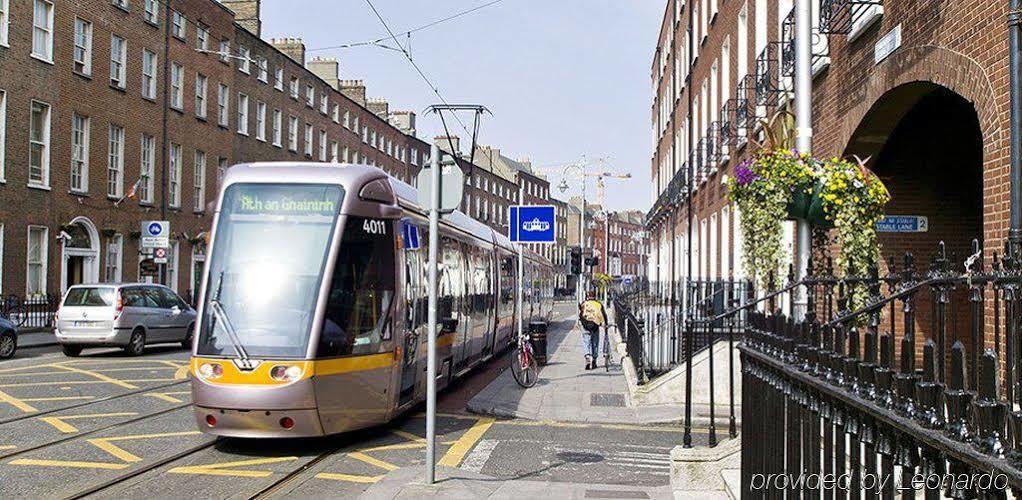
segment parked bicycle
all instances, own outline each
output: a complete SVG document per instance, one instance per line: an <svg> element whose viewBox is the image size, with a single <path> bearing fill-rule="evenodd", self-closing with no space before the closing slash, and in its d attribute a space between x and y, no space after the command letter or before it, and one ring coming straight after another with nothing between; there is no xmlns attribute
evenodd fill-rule
<svg viewBox="0 0 1022 500"><path fill-rule="evenodd" d="M0 318L5 319L17 327L20 328L24 326L27 320L27 314L25 314L24 307L21 302L17 297L12 295L4 299L0 300Z"/></svg>
<svg viewBox="0 0 1022 500"><path fill-rule="evenodd" d="M534 386L538 380L538 363L534 355L531 341L528 334L518 335L517 345L511 354L511 369L513 377L518 384L524 388L529 388Z"/></svg>

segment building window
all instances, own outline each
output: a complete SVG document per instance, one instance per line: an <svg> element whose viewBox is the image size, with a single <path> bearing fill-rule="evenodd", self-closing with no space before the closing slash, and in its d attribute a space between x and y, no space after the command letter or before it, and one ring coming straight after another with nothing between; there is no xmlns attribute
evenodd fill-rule
<svg viewBox="0 0 1022 500"><path fill-rule="evenodd" d="M238 53L238 67L239 71L245 74L250 74L250 68L249 49L245 46L239 44Z"/></svg>
<svg viewBox="0 0 1022 500"><path fill-rule="evenodd" d="M229 64L230 58L230 41L226 39L221 39L219 46L219 57L220 61L226 64Z"/></svg>
<svg viewBox="0 0 1022 500"><path fill-rule="evenodd" d="M339 145L337 141L331 141L330 148L330 161L333 163L339 163Z"/></svg>
<svg viewBox="0 0 1022 500"><path fill-rule="evenodd" d="M242 135L249 135L249 98L246 94L240 93L238 95L238 108L237 113L238 115L237 132Z"/></svg>
<svg viewBox="0 0 1022 500"><path fill-rule="evenodd" d="M157 24L159 17L159 0L145 0L144 5L144 20L152 24Z"/></svg>
<svg viewBox="0 0 1022 500"><path fill-rule="evenodd" d="M144 133L141 138L140 155L140 167L139 198L142 203L152 203L153 199L152 196L154 189L154 161L156 154L156 144L155 137Z"/></svg>
<svg viewBox="0 0 1022 500"><path fill-rule="evenodd" d="M26 294L30 296L41 295L46 293L47 257L48 251L48 228L41 226L29 226L27 237L27 259Z"/></svg>
<svg viewBox="0 0 1022 500"><path fill-rule="evenodd" d="M345 110L343 116L343 127L350 130L350 124L351 126L350 117L350 112L347 110Z"/></svg>
<svg viewBox="0 0 1022 500"><path fill-rule="evenodd" d="M220 84L218 94L218 124L223 127L229 127L229 89L227 85Z"/></svg>
<svg viewBox="0 0 1022 500"><path fill-rule="evenodd" d="M169 166L169 173L168 177L169 185L168 202L171 207L176 208L180 207L180 191L181 169L183 161L183 152L180 144L171 143L170 149Z"/></svg>
<svg viewBox="0 0 1022 500"><path fill-rule="evenodd" d="M122 274L121 269L122 265L121 260L123 245L123 237L119 234L115 234L108 239L105 266L105 281L109 283L119 283L122 278Z"/></svg>
<svg viewBox="0 0 1022 500"><path fill-rule="evenodd" d="M296 117L290 116L288 126L288 148L290 151L297 152L298 144L298 120Z"/></svg>
<svg viewBox="0 0 1022 500"><path fill-rule="evenodd" d="M261 56L257 58L258 75L257 78L260 82L264 83L268 83L268 60L264 57Z"/></svg>
<svg viewBox="0 0 1022 500"><path fill-rule="evenodd" d="M256 131L256 136L257 140L265 142L266 136L266 117L267 107L265 103L261 102L257 102L256 125L255 123Z"/></svg>
<svg viewBox="0 0 1022 500"><path fill-rule="evenodd" d="M75 22L74 57L74 71L86 75L91 75L92 45L92 23L76 17Z"/></svg>
<svg viewBox="0 0 1022 500"><path fill-rule="evenodd" d="M324 162L327 160L327 146L328 140L327 133L325 130L319 132L319 161Z"/></svg>
<svg viewBox="0 0 1022 500"><path fill-rule="evenodd" d="M8 37L9 31L9 0L0 0L0 45L8 46L9 41Z"/></svg>
<svg viewBox="0 0 1022 500"><path fill-rule="evenodd" d="M306 88L306 102L307 106L311 107L315 107L315 90L314 86L310 84Z"/></svg>
<svg viewBox="0 0 1022 500"><path fill-rule="evenodd" d="M342 158L345 163L349 162L350 155L349 154L349 149L346 145L342 150Z"/></svg>
<svg viewBox="0 0 1022 500"><path fill-rule="evenodd" d="M304 151L305 155L311 157L313 153L313 125L307 123L305 126L304 147Z"/></svg>
<svg viewBox="0 0 1022 500"><path fill-rule="evenodd" d="M112 5L116 7L120 8L124 10L128 10L130 8L129 1L130 0L112 0Z"/></svg>
<svg viewBox="0 0 1022 500"><path fill-rule="evenodd" d="M172 13L172 33L174 37L183 41L186 36L186 20L183 14L175 10Z"/></svg>
<svg viewBox="0 0 1022 500"><path fill-rule="evenodd" d="M291 98L297 100L299 96L299 81L298 77L291 77L289 85L289 89Z"/></svg>
<svg viewBox="0 0 1022 500"><path fill-rule="evenodd" d="M35 187L49 187L49 181L51 109L49 105L38 101L32 101L31 106L30 129L30 151L29 174L29 185Z"/></svg>
<svg viewBox="0 0 1022 500"><path fill-rule="evenodd" d="M170 106L175 109L180 111L183 110L183 91L184 69L182 66L176 63L172 63L171 68L171 87Z"/></svg>
<svg viewBox="0 0 1022 500"><path fill-rule="evenodd" d="M226 173L228 166L228 159L223 157L218 157L217 178L217 186L219 187L222 183L224 177Z"/></svg>
<svg viewBox="0 0 1022 500"><path fill-rule="evenodd" d="M71 190L84 193L88 191L88 175L90 140L90 118L73 112L72 119L72 153L71 176Z"/></svg>
<svg viewBox="0 0 1022 500"><path fill-rule="evenodd" d="M363 125L362 130L362 142L364 143L368 143L369 138L369 134L368 127Z"/></svg>
<svg viewBox="0 0 1022 500"><path fill-rule="evenodd" d="M197 74L196 79L195 112L197 117L204 119L207 117L207 95L208 79L205 75Z"/></svg>
<svg viewBox="0 0 1022 500"><path fill-rule="evenodd" d="M32 56L48 62L53 62L53 14L54 8L53 3L45 0L34 0L33 25L33 35Z"/></svg>
<svg viewBox="0 0 1022 500"><path fill-rule="evenodd" d="M120 126L111 124L109 128L108 182L107 196L118 199L122 196L123 191L124 143L124 128Z"/></svg>
<svg viewBox="0 0 1022 500"><path fill-rule="evenodd" d="M197 213L201 213L205 211L205 186L206 164L206 153L202 151L196 150L194 159L193 182L193 210Z"/></svg>
<svg viewBox="0 0 1022 500"><path fill-rule="evenodd" d="M196 46L198 50L203 52L208 51L209 47L209 27L203 24L199 24L196 29L197 37Z"/></svg>
<svg viewBox="0 0 1022 500"><path fill-rule="evenodd" d="M277 67L275 70L275 75L274 88L279 91L283 91L284 79L284 69L281 67Z"/></svg>
<svg viewBox="0 0 1022 500"><path fill-rule="evenodd" d="M282 112L276 108L273 113L272 128L272 142L273 146L280 147L282 146Z"/></svg>
<svg viewBox="0 0 1022 500"><path fill-rule="evenodd" d="M176 292L178 289L178 269L179 241L172 241L168 252L167 277L167 286Z"/></svg>
<svg viewBox="0 0 1022 500"><path fill-rule="evenodd" d="M329 100L326 91L321 93L320 104L320 111L323 115L327 115L328 113Z"/></svg>
<svg viewBox="0 0 1022 500"><path fill-rule="evenodd" d="M112 86L122 89L125 88L126 76L126 68L127 44L126 40L115 35L111 35L110 78L110 82Z"/></svg>
<svg viewBox="0 0 1022 500"><path fill-rule="evenodd" d="M158 62L156 53L149 50L145 49L143 53L142 82L142 97L149 99L156 99L158 69L157 68Z"/></svg>
<svg viewBox="0 0 1022 500"><path fill-rule="evenodd" d="M332 106L331 112L332 120L335 123L340 123L340 116L339 105L335 103Z"/></svg>

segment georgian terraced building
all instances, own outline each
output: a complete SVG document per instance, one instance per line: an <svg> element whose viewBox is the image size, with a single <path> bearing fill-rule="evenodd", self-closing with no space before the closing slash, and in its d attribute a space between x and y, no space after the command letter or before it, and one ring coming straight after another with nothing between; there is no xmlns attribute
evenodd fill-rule
<svg viewBox="0 0 1022 500"><path fill-rule="evenodd" d="M204 259L205 237L221 174L230 164L258 160L360 162L374 165L410 182L429 155L429 144L415 138L415 114L390 111L384 101L366 99L366 87L358 80L339 80L337 61L307 58L301 39L264 40L260 35L259 0L86 0L75 2L52 0L0 0L0 294L26 296L60 293L71 284L93 281L131 281L140 279L139 221L169 219L173 231L166 283L186 295L197 286Z"/></svg>
<svg viewBox="0 0 1022 500"><path fill-rule="evenodd" d="M1009 89L1006 1L813 0L813 151L820 157L859 155L886 184L893 196L886 213L927 217L928 230L914 233L880 233L883 256L913 252L923 267L939 241L946 241L950 253L963 261L974 237L982 243L988 263L1008 234ZM741 278L741 232L720 181L751 153L750 138L761 138L760 120L791 103L794 62L794 0L668 0L650 73L655 96L651 108L654 154L652 160L653 206L646 219L652 245L649 274L655 283L686 278L690 234L693 279ZM919 303L918 323L928 325L929 303ZM786 228L785 242L793 243L793 223ZM691 207L691 228L686 220Z"/></svg>

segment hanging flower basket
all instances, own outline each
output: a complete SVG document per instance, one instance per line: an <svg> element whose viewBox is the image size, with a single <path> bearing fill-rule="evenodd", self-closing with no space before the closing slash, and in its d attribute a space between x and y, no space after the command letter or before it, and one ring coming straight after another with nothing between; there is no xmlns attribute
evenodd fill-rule
<svg viewBox="0 0 1022 500"><path fill-rule="evenodd" d="M825 187L818 181L806 190L796 189L792 194L787 206L787 211L789 219L799 219L808 221L814 228L833 229L834 225L833 221L827 218L824 208L825 201L821 198Z"/></svg>

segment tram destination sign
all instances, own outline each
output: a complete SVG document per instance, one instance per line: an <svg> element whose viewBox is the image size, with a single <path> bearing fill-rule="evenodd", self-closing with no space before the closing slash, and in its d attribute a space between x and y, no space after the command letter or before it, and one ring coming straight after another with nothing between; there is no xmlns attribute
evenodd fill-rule
<svg viewBox="0 0 1022 500"><path fill-rule="evenodd" d="M877 222L876 227L878 232L893 233L919 233L928 232L928 218L925 216L901 215L887 215Z"/></svg>
<svg viewBox="0 0 1022 500"><path fill-rule="evenodd" d="M555 243L556 228L555 207L551 205L516 205L509 207L510 222L509 227L509 237L513 242L532 243Z"/></svg>

